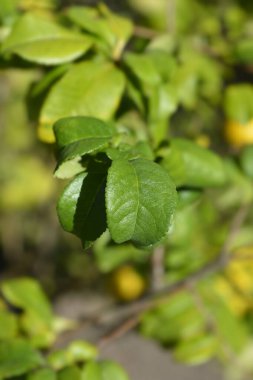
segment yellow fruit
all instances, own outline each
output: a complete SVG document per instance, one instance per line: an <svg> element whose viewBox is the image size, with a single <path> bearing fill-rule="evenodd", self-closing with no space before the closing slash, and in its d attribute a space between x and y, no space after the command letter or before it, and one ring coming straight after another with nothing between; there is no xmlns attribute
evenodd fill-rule
<svg viewBox="0 0 253 380"><path fill-rule="evenodd" d="M242 124L236 121L229 121L226 123L224 133L225 133L225 137L229 144L230 144L236 148L240 148L244 146L249 144L253 144L253 119L251 119L251 120L244 124Z"/></svg>
<svg viewBox="0 0 253 380"><path fill-rule="evenodd" d="M113 292L117 298L123 301L132 301L140 297L144 292L146 287L146 283L144 279L134 268L129 265L126 265L121 267L114 272L112 276L111 283Z"/></svg>

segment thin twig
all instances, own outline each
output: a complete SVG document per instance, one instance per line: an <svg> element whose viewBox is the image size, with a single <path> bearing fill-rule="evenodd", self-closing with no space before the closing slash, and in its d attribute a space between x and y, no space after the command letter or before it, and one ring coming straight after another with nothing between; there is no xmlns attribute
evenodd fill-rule
<svg viewBox="0 0 253 380"><path fill-rule="evenodd" d="M158 31L145 27L136 25L134 28L134 36L147 39L151 39L158 36L159 35Z"/></svg>

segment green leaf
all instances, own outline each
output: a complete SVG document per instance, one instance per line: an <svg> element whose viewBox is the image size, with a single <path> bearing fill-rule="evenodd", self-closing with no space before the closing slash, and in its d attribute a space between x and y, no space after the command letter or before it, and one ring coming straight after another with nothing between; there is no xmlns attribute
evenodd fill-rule
<svg viewBox="0 0 253 380"><path fill-rule="evenodd" d="M15 25L11 33L4 42L2 47L2 51L7 53L8 52L15 53L27 60L47 65L54 65L71 61L82 55L91 47L91 43L90 39L80 34L68 30L53 22L31 13L28 13L21 17Z"/></svg>
<svg viewBox="0 0 253 380"><path fill-rule="evenodd" d="M98 352L95 346L85 341L77 340L79 341L73 341L67 348L55 351L51 353L48 357L48 361L52 367L56 370L58 370L70 365L80 362L82 362L94 359L98 356Z"/></svg>
<svg viewBox="0 0 253 380"><path fill-rule="evenodd" d="M178 138L171 141L170 147L161 163L162 166L166 169L178 186L184 185L203 188L208 187L223 186L226 181L226 172L222 160L213 152L185 139Z"/></svg>
<svg viewBox="0 0 253 380"><path fill-rule="evenodd" d="M132 22L128 19L120 16L110 11L104 4L100 4L98 9L91 8L85 7L81 7L75 6L70 8L67 13L68 17L75 23L82 28L100 39L100 40L105 42L112 50L111 54L115 58L119 58L120 55L127 41L130 37L132 33L133 29Z"/></svg>
<svg viewBox="0 0 253 380"><path fill-rule="evenodd" d="M235 85L231 85L226 88L225 97L225 110L227 118L232 121L236 121L242 124L246 124L248 122L253 119L253 86L249 84L237 84Z"/></svg>
<svg viewBox="0 0 253 380"><path fill-rule="evenodd" d="M0 342L0 378L7 378L23 374L37 367L42 364L42 358L40 354L32 348L32 346L26 341L18 339L12 341Z"/></svg>
<svg viewBox="0 0 253 380"><path fill-rule="evenodd" d="M28 375L27 380L56 380L56 373L52 369L46 368L41 369L37 370L32 373Z"/></svg>
<svg viewBox="0 0 253 380"><path fill-rule="evenodd" d="M85 247L93 241L97 239L106 229L105 203L104 194L106 175L106 171L100 171L95 169L87 173L83 173L74 178L72 182L67 186L59 200L57 207L58 216L61 224L64 229L77 235L82 241Z"/></svg>
<svg viewBox="0 0 253 380"><path fill-rule="evenodd" d="M0 310L0 340L4 340L12 338L16 336L18 328L17 319L15 315L10 312L6 310Z"/></svg>
<svg viewBox="0 0 253 380"><path fill-rule="evenodd" d="M82 379L81 375L81 370L76 366L70 366L66 368L65 368L58 372L57 380L80 380Z"/></svg>
<svg viewBox="0 0 253 380"><path fill-rule="evenodd" d="M45 294L37 281L31 278L20 278L18 279L13 279L4 281L1 286L1 289L4 296L12 305L25 310L27 312L31 313L39 319L44 321L48 324L51 324L53 316L50 304Z"/></svg>
<svg viewBox="0 0 253 380"><path fill-rule="evenodd" d="M175 210L177 197L174 183L172 181L166 171L157 164L145 159L136 159L131 161L123 160L114 161L109 171L106 189L106 196L107 218L109 229L112 237L115 242L120 243L130 240L140 246L150 246L160 241L167 233Z"/></svg>
<svg viewBox="0 0 253 380"><path fill-rule="evenodd" d="M83 115L88 116L94 116L103 119L110 119L118 107L124 87L125 81L123 74L110 63L91 61L75 64L52 88L43 106L40 117L40 123L43 125L51 125L59 119L70 115L75 116Z"/></svg>
<svg viewBox="0 0 253 380"><path fill-rule="evenodd" d="M114 133L113 127L109 124L95 118L81 116L79 117L70 117L61 119L54 124L54 130L56 138L56 142L60 150L55 176L59 178L67 178L77 174L73 166L76 162L80 160L83 155L97 151L103 147L105 147L112 137ZM84 170L81 165L80 165L80 171Z"/></svg>
<svg viewBox="0 0 253 380"><path fill-rule="evenodd" d="M82 380L129 380L129 378L126 373L118 364L111 361L105 360L106 361L96 362L88 362L84 368L82 375Z"/></svg>
<svg viewBox="0 0 253 380"><path fill-rule="evenodd" d="M237 61L241 62L239 63L250 64L248 65L252 64L253 60L253 43L252 38L248 39L243 39L238 42L235 46L233 50L233 55Z"/></svg>
<svg viewBox="0 0 253 380"><path fill-rule="evenodd" d="M96 347L88 342L79 340L77 340L72 342L68 348L68 350L71 354L75 362L91 360L91 359L95 359L98 355L98 351Z"/></svg>
<svg viewBox="0 0 253 380"><path fill-rule="evenodd" d="M253 145L248 145L250 146L246 146L242 151L240 155L240 163L242 168L244 172L249 178L253 179Z"/></svg>
<svg viewBox="0 0 253 380"><path fill-rule="evenodd" d="M129 379L125 371L121 368L119 364L113 362L108 360L106 360L99 363L101 368L102 378L104 380L129 380Z"/></svg>
<svg viewBox="0 0 253 380"><path fill-rule="evenodd" d="M184 341L179 344L176 348L173 353L174 357L179 361L184 363L198 365L207 361L211 359L217 352L218 343L216 337L212 335L204 334L206 335L201 335Z"/></svg>
<svg viewBox="0 0 253 380"><path fill-rule="evenodd" d="M148 55L132 53L127 53L124 57L124 61L126 65L130 68L133 73L138 79L139 81L152 86L159 84L161 80L160 76L152 59Z"/></svg>

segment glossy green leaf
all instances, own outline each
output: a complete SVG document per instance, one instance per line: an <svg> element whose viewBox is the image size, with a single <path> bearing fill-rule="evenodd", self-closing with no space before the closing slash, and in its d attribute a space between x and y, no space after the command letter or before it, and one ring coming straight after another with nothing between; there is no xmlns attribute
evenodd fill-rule
<svg viewBox="0 0 253 380"><path fill-rule="evenodd" d="M49 324L52 322L53 315L50 304L45 294L37 281L31 278L18 278L4 281L1 286L1 289L4 296L13 306L20 308L34 315L39 319L44 321Z"/></svg>
<svg viewBox="0 0 253 380"><path fill-rule="evenodd" d="M179 361L184 363L198 365L205 362L209 360L217 353L217 349L218 343L216 337L211 335L205 334L206 335L201 335L182 342L177 346L173 353L175 358Z"/></svg>
<svg viewBox="0 0 253 380"><path fill-rule="evenodd" d="M97 362L91 362L87 363L83 370L82 376L82 380L129 380L129 378L125 371L121 368L118 364L108 360L103 360L105 361Z"/></svg>
<svg viewBox="0 0 253 380"><path fill-rule="evenodd" d="M3 379L23 374L37 367L43 363L41 355L36 351L32 347L29 342L17 339L13 341L0 342L0 378Z"/></svg>
<svg viewBox="0 0 253 380"><path fill-rule="evenodd" d="M27 380L56 380L57 378L55 371L49 368L44 368L35 371L28 375Z"/></svg>
<svg viewBox="0 0 253 380"><path fill-rule="evenodd" d="M184 185L203 188L208 187L223 186L226 181L226 172L222 160L213 152L185 139L178 138L172 140L171 143L170 148L162 161L161 164L169 173L178 186Z"/></svg>
<svg viewBox="0 0 253 380"><path fill-rule="evenodd" d="M226 88L225 97L225 110L227 118L232 121L236 121L242 124L246 123L253 119L253 86L249 84L234 84L236 85L231 85Z"/></svg>
<svg viewBox="0 0 253 380"><path fill-rule="evenodd" d="M124 87L125 80L123 74L110 63L91 61L79 63L75 65L54 85L47 98L43 106L40 117L40 124L51 125L60 118L72 116L94 116L103 119L110 119L116 110L119 104Z"/></svg>
<svg viewBox="0 0 253 380"><path fill-rule="evenodd" d="M132 161L122 160L114 161L109 171L106 189L106 196L107 218L109 229L112 237L115 242L120 243L130 240L140 246L147 246L155 244L165 236L169 229L172 217L175 210L177 197L174 183L172 181L166 171L157 164L145 159L137 159Z"/></svg>
<svg viewBox="0 0 253 380"><path fill-rule="evenodd" d="M3 52L8 52L15 53L27 60L48 65L55 65L61 63L72 61L82 55L91 47L91 43L90 39L80 34L68 30L53 22L31 13L27 13L17 21L11 33L4 42L2 49Z"/></svg>
<svg viewBox="0 0 253 380"><path fill-rule="evenodd" d="M62 226L66 231L76 234L82 241L85 246L90 244L88 243L95 240L106 230L105 202L104 197L104 191L106 176L106 172L93 171L95 172L83 173L74 178L64 191L58 202L57 209L59 219Z"/></svg>
<svg viewBox="0 0 253 380"><path fill-rule="evenodd" d="M62 178L67 178L77 174L73 169L73 165L80 160L82 156L93 152L105 147L112 137L114 133L114 130L111 125L95 118L81 116L79 117L70 117L61 119L54 124L54 129L57 145L60 149L57 166L55 173L55 176ZM82 169L81 164L80 166L80 172Z"/></svg>
<svg viewBox="0 0 253 380"><path fill-rule="evenodd" d="M0 340L3 340L10 339L16 336L18 328L18 323L17 319L15 315L9 311L5 310L0 310Z"/></svg>

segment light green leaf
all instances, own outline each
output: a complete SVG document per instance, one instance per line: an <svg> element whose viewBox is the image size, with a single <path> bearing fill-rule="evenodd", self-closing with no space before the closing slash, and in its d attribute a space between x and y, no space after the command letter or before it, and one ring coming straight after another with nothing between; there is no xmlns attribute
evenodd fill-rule
<svg viewBox="0 0 253 380"><path fill-rule="evenodd" d="M95 359L98 355L98 351L96 347L88 342L79 340L77 340L72 342L68 348L68 350L71 354L75 362L91 360L91 359Z"/></svg>
<svg viewBox="0 0 253 380"><path fill-rule="evenodd" d="M24 309L24 311L31 313L39 319L45 321L45 323L51 324L53 316L50 304L45 294L37 281L31 278L21 278L17 279L13 279L4 281L1 286L1 289L4 296L11 304L19 308Z"/></svg>
<svg viewBox="0 0 253 380"><path fill-rule="evenodd" d="M91 61L75 64L53 87L48 96L43 106L40 117L40 124L51 125L59 119L70 115L75 116L94 116L103 119L111 119L119 104L124 87L125 81L123 74L112 64L103 62Z"/></svg>
<svg viewBox="0 0 253 380"><path fill-rule="evenodd" d="M92 171L88 173L83 173L74 178L72 182L67 186L59 200L57 207L58 216L61 224L64 229L77 235L83 242L84 246L89 245L89 242L96 240L106 229L105 203L104 196L104 191L106 175L105 171Z"/></svg>
<svg viewBox="0 0 253 380"><path fill-rule="evenodd" d="M43 363L42 358L40 354L32 348L32 346L26 341L18 339L12 341L0 342L0 378L3 379L23 374L37 367Z"/></svg>
<svg viewBox="0 0 253 380"><path fill-rule="evenodd" d="M253 179L253 145L248 145L250 146L246 146L242 151L240 155L240 163L242 168L244 172L249 178Z"/></svg>
<svg viewBox="0 0 253 380"><path fill-rule="evenodd" d="M104 360L106 361L96 362L90 362L86 364L83 370L82 376L82 380L129 380L129 378L126 373L118 364L111 361Z"/></svg>
<svg viewBox="0 0 253 380"><path fill-rule="evenodd" d="M94 152L106 146L115 132L111 125L95 118L87 117L70 117L61 119L54 124L54 130L56 138L56 142L60 150L55 176L59 178L67 178L77 174L74 165L76 165L83 155ZM75 167L82 172L83 169L81 165Z"/></svg>
<svg viewBox="0 0 253 380"><path fill-rule="evenodd" d="M57 378L59 380L82 380L81 374L81 370L76 366L70 366L66 368L65 368L60 371L59 372Z"/></svg>
<svg viewBox="0 0 253 380"><path fill-rule="evenodd" d="M56 380L56 372L51 369L47 368L43 368L43 369L36 370L36 371L28 375L27 380Z"/></svg>
<svg viewBox="0 0 253 380"><path fill-rule="evenodd" d="M68 17L75 23L85 30L94 35L106 43L112 50L112 54L114 58L118 58L120 55L127 41L130 37L133 30L133 26L130 20L112 12L104 5L100 4L98 9L83 7L75 6L70 8L67 13Z"/></svg>
<svg viewBox="0 0 253 380"><path fill-rule="evenodd" d="M101 371L99 364L99 363L91 361L92 362L89 362L85 365L83 370L81 379L84 380L102 380L102 376Z"/></svg>
<svg viewBox="0 0 253 380"><path fill-rule="evenodd" d="M231 85L226 88L225 97L225 110L227 118L233 121L236 121L242 124L246 123L253 119L253 86L249 84L237 84L235 85Z"/></svg>
<svg viewBox="0 0 253 380"><path fill-rule="evenodd" d="M48 361L52 367L56 370L58 370L70 365L72 365L78 362L82 362L94 359L98 356L98 353L96 347L85 341L79 341L79 340L71 343L67 348L55 351L51 353L48 357Z"/></svg>
<svg viewBox="0 0 253 380"><path fill-rule="evenodd" d="M127 53L124 57L124 61L125 63L131 70L138 79L139 81L149 85L156 85L160 83L161 79L156 67L152 59L148 55L132 53Z"/></svg>
<svg viewBox="0 0 253 380"><path fill-rule="evenodd" d="M184 341L179 344L176 348L173 353L175 358L176 359L181 362L194 365L198 365L207 361L211 359L217 352L218 343L216 337L211 335L205 334L206 335L201 335Z"/></svg>
<svg viewBox="0 0 253 380"><path fill-rule="evenodd" d="M12 338L17 334L18 327L17 320L16 316L10 312L6 310L0 310L0 340L4 340Z"/></svg>
<svg viewBox="0 0 253 380"><path fill-rule="evenodd" d="M61 63L72 61L85 53L91 46L91 40L78 33L70 31L51 21L31 13L27 13L17 21L11 33L4 42L2 47L2 51L7 53L8 52L15 53L27 60L47 65L55 65Z"/></svg>
<svg viewBox="0 0 253 380"><path fill-rule="evenodd" d="M108 360L106 360L99 363L100 365L102 375L102 379L105 380L129 380L129 379L125 371L121 368L119 364L113 362Z"/></svg>
<svg viewBox="0 0 253 380"><path fill-rule="evenodd" d="M184 185L203 188L208 187L223 186L226 181L226 172L222 160L213 152L207 149L201 147L195 143L185 139L177 138L171 141L170 147L161 163L162 166L166 169L178 186Z"/></svg>
<svg viewBox="0 0 253 380"><path fill-rule="evenodd" d="M122 160L114 161L109 171L106 189L107 220L112 238L115 242L120 243L131 240L136 244L140 246L149 246L154 244L161 240L167 233L175 210L177 197L174 183L172 181L166 171L157 164L145 159L137 159L130 161Z"/></svg>

